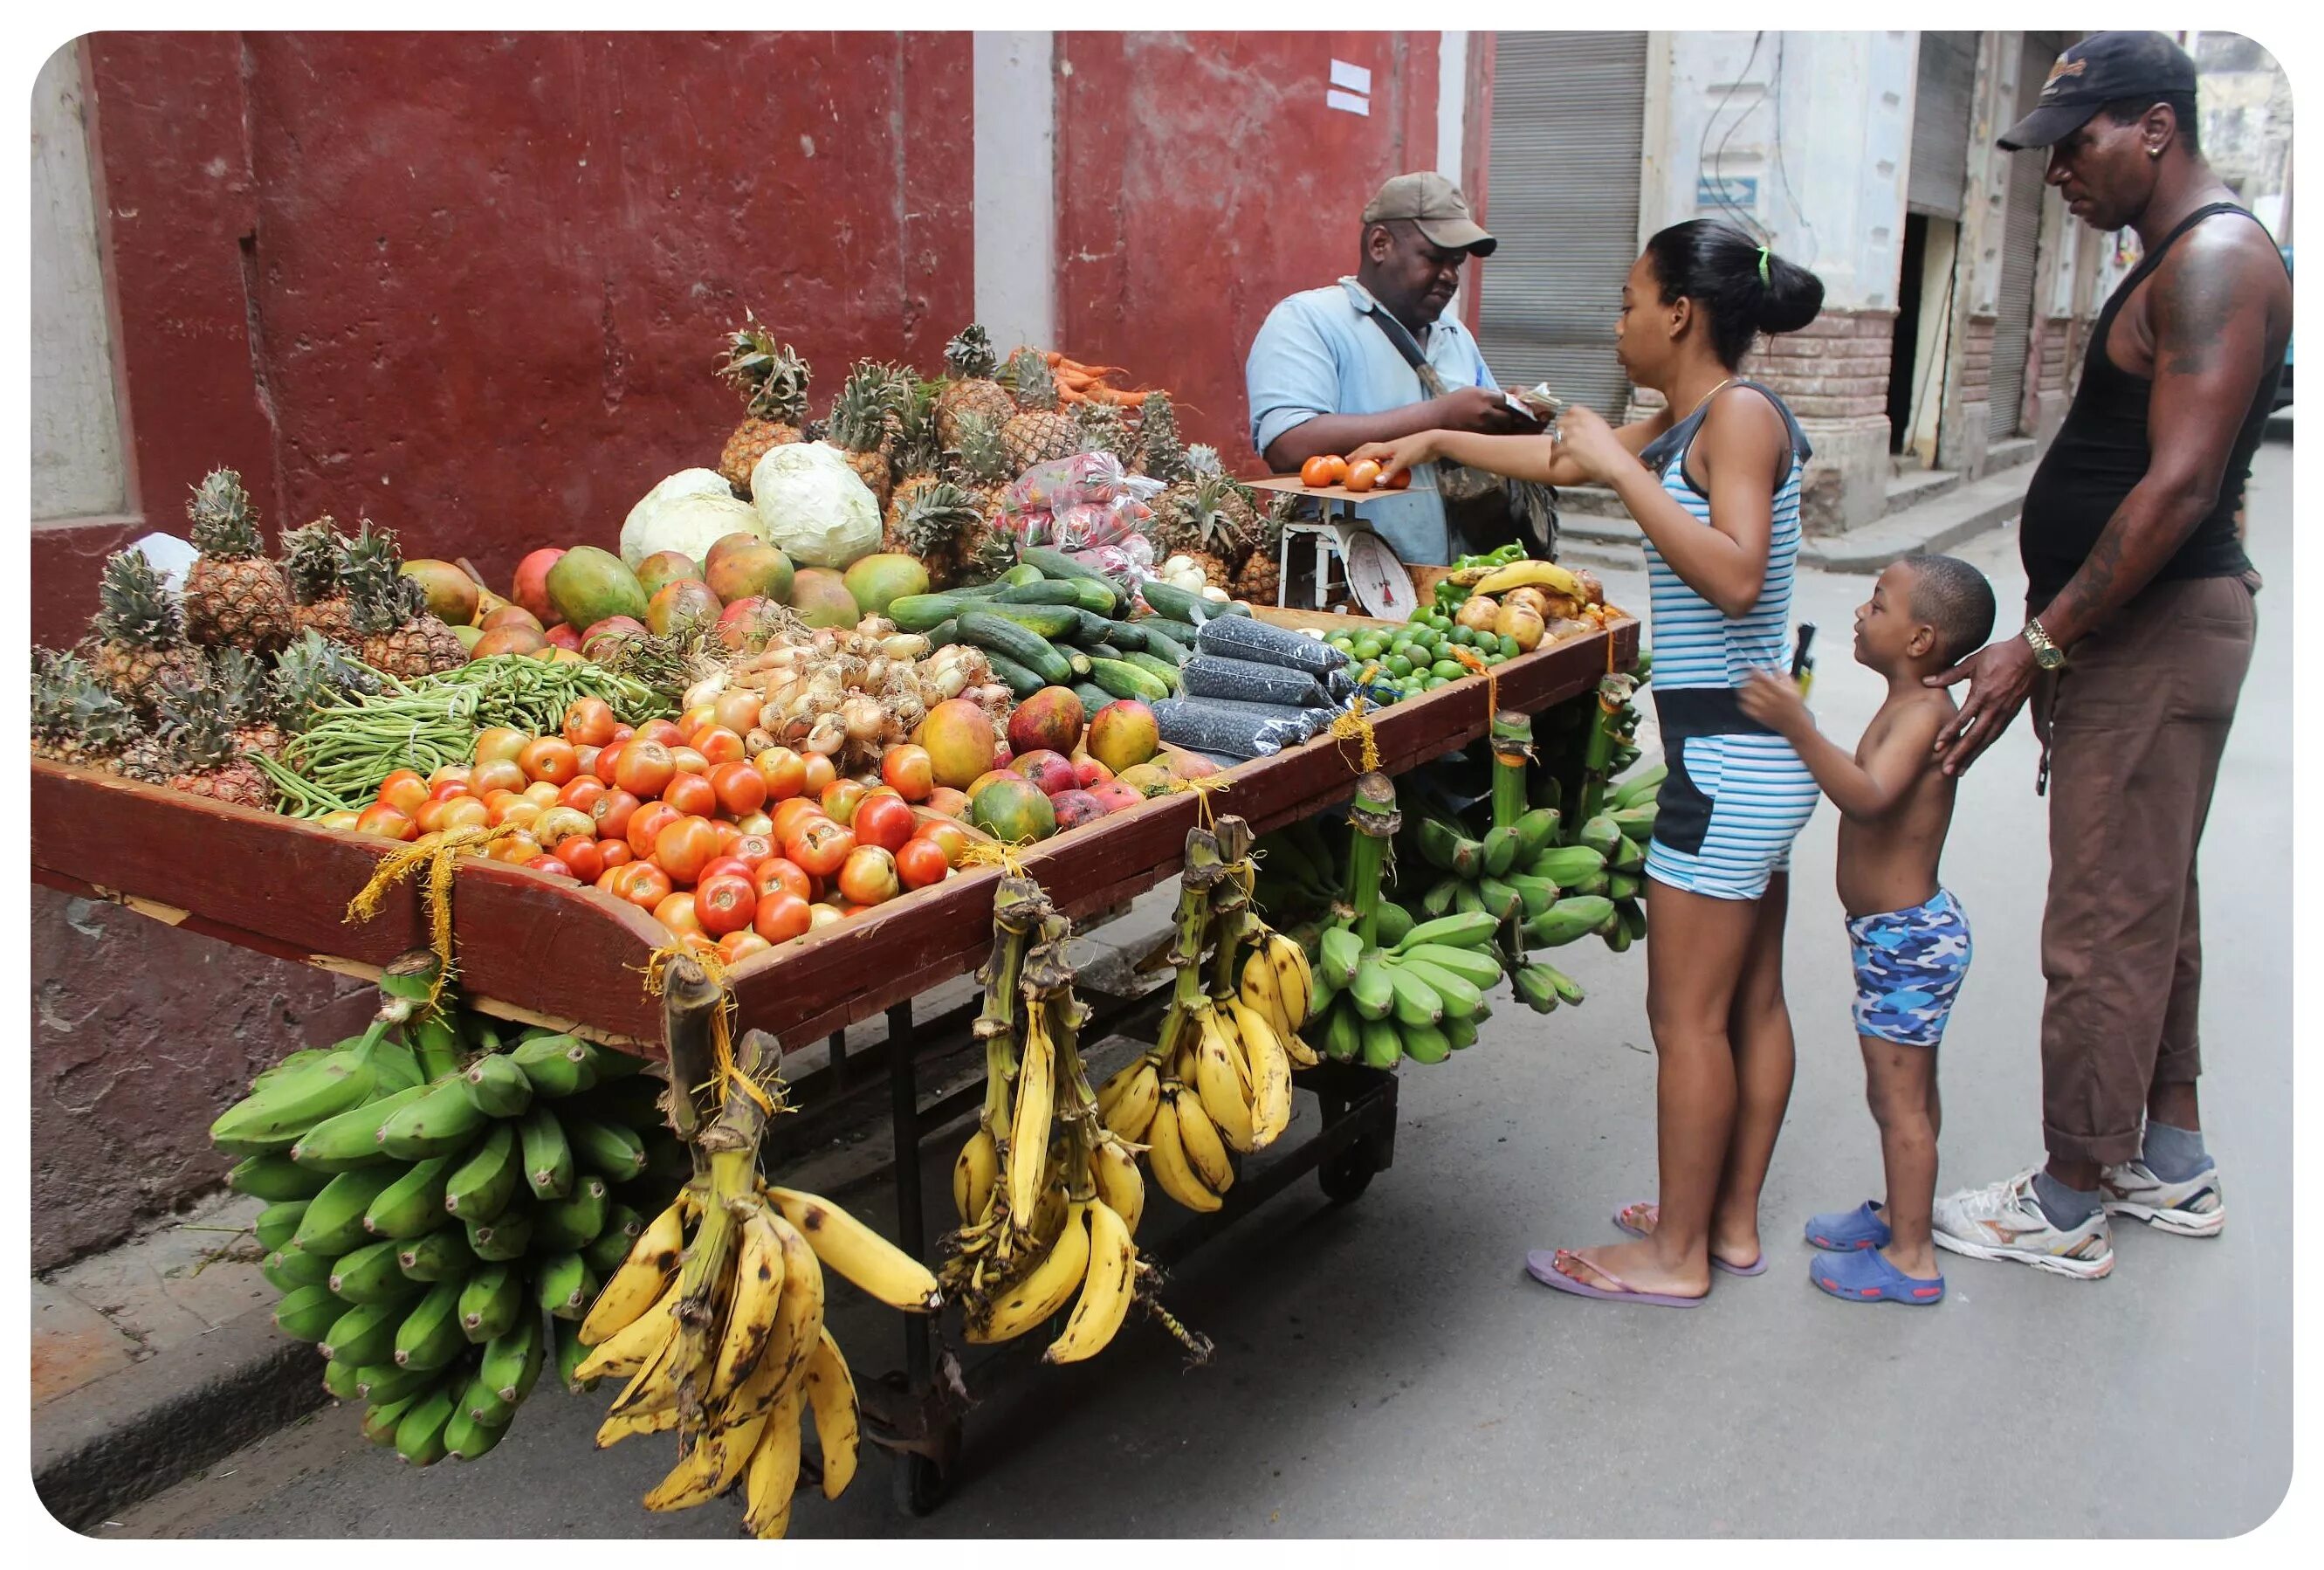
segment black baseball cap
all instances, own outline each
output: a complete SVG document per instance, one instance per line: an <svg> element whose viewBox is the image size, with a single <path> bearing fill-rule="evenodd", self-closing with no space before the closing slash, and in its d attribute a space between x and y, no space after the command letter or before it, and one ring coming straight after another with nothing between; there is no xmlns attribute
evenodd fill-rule
<svg viewBox="0 0 2324 1570"><path fill-rule="evenodd" d="M2069 47L2051 68L2034 110L1997 139L1997 145L2007 152L2051 146L2083 125L2106 104L2144 97L2156 102L2172 96L2193 97L2197 91L2196 68L2190 57L2172 39L2159 32L2116 31L2098 32Z"/></svg>

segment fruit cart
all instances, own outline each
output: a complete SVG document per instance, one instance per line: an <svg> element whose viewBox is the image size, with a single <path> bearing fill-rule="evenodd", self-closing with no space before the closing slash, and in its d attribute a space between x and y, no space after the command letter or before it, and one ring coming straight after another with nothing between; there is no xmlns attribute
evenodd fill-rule
<svg viewBox="0 0 2324 1570"><path fill-rule="evenodd" d="M348 924L345 906L392 847L380 840L37 759L31 772L33 878L62 891L116 901L159 920L247 948L366 978L429 939L428 910L415 892L398 892L367 923ZM973 869L746 960L728 973L740 1030L761 1029L792 1045L830 1039L829 1063L790 1082L789 1143L887 1092L898 1173L917 1173L923 1140L977 1104L978 1085L924 1101L923 1068L965 1046L975 1005L916 1019L912 1001L977 967L990 947L997 868ZM472 857L457 864L451 906L463 993L470 1007L505 1018L549 1025L660 1056L661 1007L642 984L649 959L669 936L644 910L588 887L503 863ZM1591 690L1604 673L1637 663L1639 623L1628 618L1509 660L1494 670L1370 713L1379 770L1397 775L1485 734L1491 704L1532 714ZM1019 864L1065 917L1099 919L1176 874L1204 792L1166 795L1025 849ZM1332 1198L1353 1198L1392 1154L1396 1076L1328 1061L1299 1076L1324 1111L1323 1132L1236 1187L1222 1215L1242 1214L1313 1168ZM899 1456L897 1492L906 1509L923 1512L939 1500L960 1429L930 1330L908 1317L902 1372L862 1387L868 1428ZM1360 773L1356 743L1329 735L1227 771L1211 805L1263 833L1349 799ZM899 1181L898 1241L924 1260L931 1248L918 1182ZM1088 1039L1148 1027L1162 1010L1158 994L1100 1010ZM884 1015L885 1040L850 1053L845 1030ZM1260 611L1284 625L1316 625L1314 614Z"/></svg>

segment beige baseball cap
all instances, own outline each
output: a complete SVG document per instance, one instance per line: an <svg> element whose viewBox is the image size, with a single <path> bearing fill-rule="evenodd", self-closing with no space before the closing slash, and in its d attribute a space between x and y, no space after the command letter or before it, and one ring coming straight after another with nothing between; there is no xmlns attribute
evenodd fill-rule
<svg viewBox="0 0 2324 1570"><path fill-rule="evenodd" d="M1499 244L1493 236L1475 223L1462 190L1443 175L1431 171L1399 174L1386 180L1364 208L1361 217L1365 225L1400 220L1412 221L1429 242L1446 250L1463 250L1480 257L1489 256Z"/></svg>

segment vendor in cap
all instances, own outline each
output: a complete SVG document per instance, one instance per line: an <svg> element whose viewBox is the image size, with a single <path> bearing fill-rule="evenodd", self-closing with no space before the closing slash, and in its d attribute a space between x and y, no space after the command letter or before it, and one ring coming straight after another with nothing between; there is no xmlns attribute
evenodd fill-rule
<svg viewBox="0 0 2324 1570"><path fill-rule="evenodd" d="M1346 454L1365 444L1439 429L1500 435L1537 432L1539 423L1513 408L1493 377L1472 335L1447 312L1465 260L1491 254L1497 240L1473 220L1461 190L1441 174L1416 171L1388 179L1363 209L1359 268L1334 284L1294 294L1275 306L1254 340L1246 365L1252 443L1276 474L1296 472L1309 457ZM1538 487L1510 487L1462 469L1457 477L1482 485L1451 486L1452 517L1434 464L1416 468L1410 492L1365 505L1364 517L1407 564L1440 564L1520 538L1537 555L1550 545L1547 494Z"/></svg>

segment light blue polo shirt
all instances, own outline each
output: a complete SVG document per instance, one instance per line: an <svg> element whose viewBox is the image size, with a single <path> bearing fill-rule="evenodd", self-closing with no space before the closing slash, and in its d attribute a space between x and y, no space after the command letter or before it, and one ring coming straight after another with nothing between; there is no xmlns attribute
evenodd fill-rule
<svg viewBox="0 0 2324 1570"><path fill-rule="evenodd" d="M1377 414L1426 401L1419 378L1379 326L1366 319L1368 311L1383 309L1353 277L1342 277L1336 284L1294 294L1274 307L1254 340L1245 366L1253 445L1261 453L1281 434L1321 414ZM1432 464L1416 468L1410 491L1360 506L1360 515L1410 564L1445 564L1452 557L1448 531ZM1474 338L1449 310L1431 328L1423 345L1427 358L1448 386L1498 386Z"/></svg>

